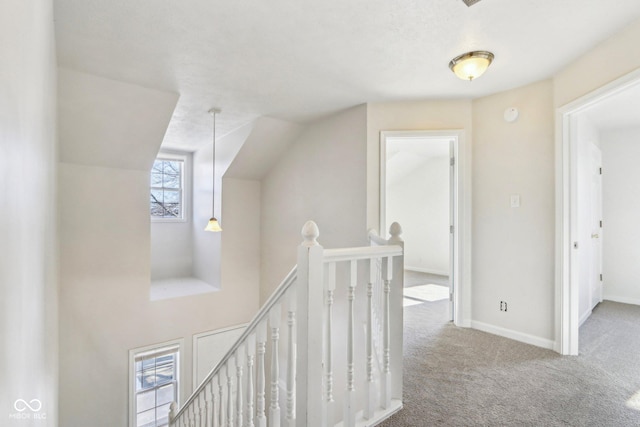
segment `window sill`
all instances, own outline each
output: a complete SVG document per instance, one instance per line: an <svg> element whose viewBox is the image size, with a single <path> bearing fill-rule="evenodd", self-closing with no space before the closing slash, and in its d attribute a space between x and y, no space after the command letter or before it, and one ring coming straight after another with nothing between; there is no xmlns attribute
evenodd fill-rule
<svg viewBox="0 0 640 427"><path fill-rule="evenodd" d="M171 278L151 281L150 300L155 301L181 297L217 292L219 289L201 280L194 277L182 277L178 278Z"/></svg>
<svg viewBox="0 0 640 427"><path fill-rule="evenodd" d="M151 223L184 223L188 222L186 218L177 219L167 218L151 218Z"/></svg>

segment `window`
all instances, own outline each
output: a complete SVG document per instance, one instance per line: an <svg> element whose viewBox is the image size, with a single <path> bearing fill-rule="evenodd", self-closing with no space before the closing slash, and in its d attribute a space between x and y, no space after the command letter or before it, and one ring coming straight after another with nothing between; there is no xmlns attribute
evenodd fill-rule
<svg viewBox="0 0 640 427"><path fill-rule="evenodd" d="M179 359L182 340L178 342L170 343L158 347L134 350L130 350L130 375L131 379L130 420L130 427L159 427L168 425L168 416L171 402L178 402L179 394Z"/></svg>
<svg viewBox="0 0 640 427"><path fill-rule="evenodd" d="M184 179L184 161L179 159L157 158L154 163L151 171L150 200L150 213L152 219L173 219L182 220L184 217L184 199L183 195Z"/></svg>

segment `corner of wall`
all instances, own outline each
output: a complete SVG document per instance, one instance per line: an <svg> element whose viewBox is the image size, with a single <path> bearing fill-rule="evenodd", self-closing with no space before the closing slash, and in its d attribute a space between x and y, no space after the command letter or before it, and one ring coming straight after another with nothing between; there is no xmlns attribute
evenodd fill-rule
<svg viewBox="0 0 640 427"><path fill-rule="evenodd" d="M554 337L554 318L555 272L554 245L555 241L554 138L552 80L544 80L526 86L473 100L473 305L472 312L474 324L487 325L496 330L509 330L513 333L548 341ZM517 107L521 114L516 122L509 123L504 120L503 113L507 107ZM520 196L520 207L510 207L510 199L513 194ZM508 301L509 313L499 311L500 301Z"/></svg>

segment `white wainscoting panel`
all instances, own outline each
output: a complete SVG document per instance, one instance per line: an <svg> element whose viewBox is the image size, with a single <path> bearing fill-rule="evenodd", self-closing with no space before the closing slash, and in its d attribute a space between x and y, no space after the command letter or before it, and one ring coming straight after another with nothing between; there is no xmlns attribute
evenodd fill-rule
<svg viewBox="0 0 640 427"><path fill-rule="evenodd" d="M223 357L244 331L247 325L247 323L226 328L201 333L193 336L193 391L197 388L207 375Z"/></svg>

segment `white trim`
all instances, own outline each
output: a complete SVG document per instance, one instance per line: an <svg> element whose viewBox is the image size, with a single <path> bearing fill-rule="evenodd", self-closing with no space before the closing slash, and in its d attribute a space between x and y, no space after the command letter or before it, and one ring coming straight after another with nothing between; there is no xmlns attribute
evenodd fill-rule
<svg viewBox="0 0 640 427"><path fill-rule="evenodd" d="M470 326L474 329L514 340L539 347L552 350L554 349L555 342L551 340L513 330L500 327L477 321L472 321Z"/></svg>
<svg viewBox="0 0 640 427"><path fill-rule="evenodd" d="M363 415L364 411L362 410L357 412L355 416L356 420L356 427L372 427L380 424L402 409L403 407L403 403L401 399L391 399L390 407L386 409L378 408L374 411L372 418L366 420ZM344 427L344 420L335 424L335 427Z"/></svg>
<svg viewBox="0 0 640 427"><path fill-rule="evenodd" d="M608 295L603 298L603 300L621 303L635 305L640 305L640 299L638 298L632 298L621 296L610 296Z"/></svg>
<svg viewBox="0 0 640 427"><path fill-rule="evenodd" d="M418 267L406 266L405 264L405 270L430 274L439 275L448 277L449 275L449 271L444 271Z"/></svg>
<svg viewBox="0 0 640 427"><path fill-rule="evenodd" d="M576 205L576 191L577 180L575 164L576 151L572 144L570 119L572 115L580 112L593 105L640 83L640 69L637 69L557 109L555 114L556 124L555 149L556 159L556 247L555 253L556 269L556 304L555 311L556 341L555 350L564 355L578 355L579 320L578 311L578 283L575 279L577 264L572 246L576 235L576 212L572 207Z"/></svg>
<svg viewBox="0 0 640 427"><path fill-rule="evenodd" d="M197 383L198 352L198 340L209 336L223 333L238 329L245 329L250 323L245 323L237 325L209 331L207 331L192 335L192 351L193 355L192 374L192 387L194 391L201 385ZM212 366L211 369L212 369L216 366Z"/></svg>
<svg viewBox="0 0 640 427"><path fill-rule="evenodd" d="M129 403L128 407L129 419L129 427L136 427L135 396L135 381L136 377L135 366L135 360L137 356L147 353L151 353L155 350L161 350L167 347L178 347L177 366L177 381L178 385L177 396L177 404L179 408L180 401L184 398L184 391L185 365L182 361L184 353L184 339L180 338L174 340L150 345L129 350L129 370L128 389Z"/></svg>
<svg viewBox="0 0 640 427"><path fill-rule="evenodd" d="M380 219L380 235L386 235L385 213L386 197L386 138L444 139L449 138L454 140L455 177L453 185L454 213L454 254L451 264L454 310L454 317L453 321L456 326L471 327L471 268L472 222L471 211L472 194L471 169L472 163L471 159L472 151L465 138L465 131L457 129L450 130L387 131L380 131L380 161L379 168L380 182L380 203L379 207Z"/></svg>
<svg viewBox="0 0 640 427"><path fill-rule="evenodd" d="M589 318L592 313L592 310L588 310L580 317L579 322L579 326L583 326L581 325Z"/></svg>
<svg viewBox="0 0 640 427"><path fill-rule="evenodd" d="M163 217L161 218L150 216L151 223L183 223L190 222L192 202L192 183L193 179L192 164L192 153L172 150L160 150L154 160L154 161L159 159L172 160L177 160L182 161L183 165L182 171L181 202L181 210L182 216L178 218Z"/></svg>

